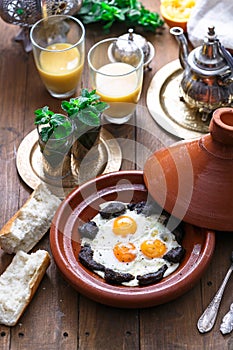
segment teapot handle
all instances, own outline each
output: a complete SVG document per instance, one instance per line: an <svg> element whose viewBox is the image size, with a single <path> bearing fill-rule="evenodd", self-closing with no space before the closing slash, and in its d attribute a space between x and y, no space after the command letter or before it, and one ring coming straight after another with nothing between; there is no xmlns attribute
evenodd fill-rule
<svg viewBox="0 0 233 350"><path fill-rule="evenodd" d="M222 54L227 62L227 63L229 66L231 70L231 75L233 78L233 58L227 49L220 43L219 44L220 49L222 53Z"/></svg>

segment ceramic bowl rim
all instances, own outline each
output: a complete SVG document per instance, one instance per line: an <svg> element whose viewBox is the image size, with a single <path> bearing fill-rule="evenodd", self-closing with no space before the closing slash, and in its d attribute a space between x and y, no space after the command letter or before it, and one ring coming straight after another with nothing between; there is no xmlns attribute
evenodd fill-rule
<svg viewBox="0 0 233 350"><path fill-rule="evenodd" d="M203 246L197 247L193 244L193 250L188 261L188 271L186 265L180 270L174 273L156 284L143 287L132 287L116 286L108 284L98 276L89 271L78 262L72 247L72 242L71 238L64 235L58 228L63 219L64 214L69 206L77 205L76 209L81 213L88 208L89 203L104 195L109 195L109 191L114 190L113 186L108 185L103 189L103 184L113 184L108 181L126 179L134 179L133 184L135 191L143 191L147 194L147 190L143 181L143 171L119 171L100 176L88 182L73 190L64 200L59 207L54 217L50 231L50 244L53 257L58 268L66 281L82 294L97 302L111 306L117 307L130 308L149 307L165 303L178 297L186 292L194 286L202 276L209 264L211 260L215 245L215 232L211 230L196 227L190 224L185 224L191 235L195 235L197 233L204 236ZM93 186L97 186L102 182L95 195L91 194L87 202L78 198L82 192ZM119 191L127 191L127 188L122 189L120 186ZM73 209L67 214L72 215ZM201 252L197 252L201 248Z"/></svg>

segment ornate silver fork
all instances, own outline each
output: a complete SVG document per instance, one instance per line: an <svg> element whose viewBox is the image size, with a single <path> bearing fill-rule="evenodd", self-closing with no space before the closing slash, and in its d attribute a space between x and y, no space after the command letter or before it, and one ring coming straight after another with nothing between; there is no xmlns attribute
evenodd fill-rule
<svg viewBox="0 0 233 350"><path fill-rule="evenodd" d="M230 277L233 271L233 252L232 250L231 257L231 265L226 274L220 287L212 300L208 306L200 317L197 323L197 327L200 332L203 333L210 331L213 327L217 317L217 315L222 298L225 288Z"/></svg>

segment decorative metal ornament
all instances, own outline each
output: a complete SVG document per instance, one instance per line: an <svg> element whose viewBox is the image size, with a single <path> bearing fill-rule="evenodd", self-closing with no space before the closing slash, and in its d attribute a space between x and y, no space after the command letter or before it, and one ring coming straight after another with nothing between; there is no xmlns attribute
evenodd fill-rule
<svg viewBox="0 0 233 350"><path fill-rule="evenodd" d="M63 14L72 15L78 12L82 4L82 0L2 0L0 3L0 15L3 20L8 23L18 25L21 27L21 31L19 33L15 38L16 41L22 41L26 52L31 51L31 45L29 37L29 31L31 26L40 19L47 16L59 14Z"/></svg>

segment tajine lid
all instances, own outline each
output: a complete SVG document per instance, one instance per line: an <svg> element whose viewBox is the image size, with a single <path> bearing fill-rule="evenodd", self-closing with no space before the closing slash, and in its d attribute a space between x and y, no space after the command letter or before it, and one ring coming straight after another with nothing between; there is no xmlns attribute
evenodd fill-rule
<svg viewBox="0 0 233 350"><path fill-rule="evenodd" d="M198 226L216 230L229 231L233 231L233 108L220 108L214 111L210 126L210 133L200 138L192 140L180 141L167 148L159 150L149 157L145 164L144 173L144 181L151 195L165 210L184 221L192 224Z"/></svg>

